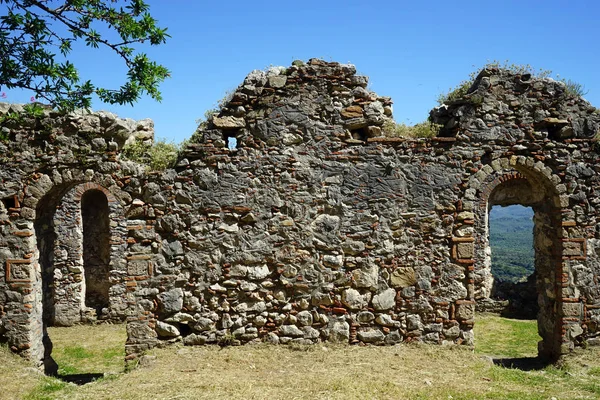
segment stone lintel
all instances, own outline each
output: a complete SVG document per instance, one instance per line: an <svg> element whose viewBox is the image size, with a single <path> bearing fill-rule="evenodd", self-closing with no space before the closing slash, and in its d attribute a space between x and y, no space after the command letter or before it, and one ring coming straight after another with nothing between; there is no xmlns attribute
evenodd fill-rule
<svg viewBox="0 0 600 400"><path fill-rule="evenodd" d="M460 264L464 264L471 265L475 263L474 259L456 259L455 261Z"/></svg>
<svg viewBox="0 0 600 400"><path fill-rule="evenodd" d="M561 301L564 303L579 303L580 301L580 299L578 298L561 298Z"/></svg>
<svg viewBox="0 0 600 400"><path fill-rule="evenodd" d="M576 221L562 221L560 226L567 227L577 226L577 225Z"/></svg>
<svg viewBox="0 0 600 400"><path fill-rule="evenodd" d="M474 242L476 238L472 237L452 237L452 241L456 243L469 242Z"/></svg>
<svg viewBox="0 0 600 400"><path fill-rule="evenodd" d="M127 260L148 260L152 259L152 255L148 255L142 254L143 255L138 255L126 256Z"/></svg>

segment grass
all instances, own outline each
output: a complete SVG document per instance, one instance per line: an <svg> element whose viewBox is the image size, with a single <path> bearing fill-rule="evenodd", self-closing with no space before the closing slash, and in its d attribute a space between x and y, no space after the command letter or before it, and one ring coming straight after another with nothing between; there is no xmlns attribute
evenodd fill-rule
<svg viewBox="0 0 600 400"><path fill-rule="evenodd" d="M537 325L536 321L509 319L486 314L481 314L477 320L477 327L476 331L477 345L474 351L478 354L487 355L495 357L508 357L512 358L523 357L535 357L537 354L537 343L541 339L537 332Z"/></svg>
<svg viewBox="0 0 600 400"><path fill-rule="evenodd" d="M569 356L560 368L552 366L536 371L524 371L495 366L487 356L525 357L535 355L537 336L535 321L515 321L489 315L478 315L475 352L467 348L424 345L402 345L390 347L358 346L334 346L326 343L312 346L276 346L262 345L220 348L216 346L194 347L171 347L153 350L153 362L128 373L123 373L122 350L125 335L123 326L105 325L50 329L50 335L55 344L54 357L62 368L67 364L77 372L112 372L111 378L106 378L79 387L53 378L46 378L32 371L25 362L4 349L0 350L0 398L13 399L303 399L519 399L591 399L600 397L600 351L594 348Z"/></svg>
<svg viewBox="0 0 600 400"><path fill-rule="evenodd" d="M114 374L122 372L124 367L124 346L126 335L123 325L84 325L70 328L60 327L49 328L49 333L54 345L52 356L59 365L59 375L67 375L93 373L105 373Z"/></svg>

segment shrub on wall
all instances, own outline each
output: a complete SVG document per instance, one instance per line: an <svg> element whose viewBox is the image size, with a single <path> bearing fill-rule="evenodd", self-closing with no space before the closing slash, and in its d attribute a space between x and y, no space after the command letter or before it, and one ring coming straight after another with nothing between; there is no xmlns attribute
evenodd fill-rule
<svg viewBox="0 0 600 400"><path fill-rule="evenodd" d="M161 139L151 145L149 145L139 141L134 142L125 146L122 153L126 159L140 163L149 166L152 170L161 171L173 166L176 161L178 153L178 146L170 142L167 142L163 139Z"/></svg>
<svg viewBox="0 0 600 400"><path fill-rule="evenodd" d="M441 125L426 121L411 126L403 123L397 123L389 119L382 127L383 134L387 137L414 138L429 138L437 136L440 130Z"/></svg>

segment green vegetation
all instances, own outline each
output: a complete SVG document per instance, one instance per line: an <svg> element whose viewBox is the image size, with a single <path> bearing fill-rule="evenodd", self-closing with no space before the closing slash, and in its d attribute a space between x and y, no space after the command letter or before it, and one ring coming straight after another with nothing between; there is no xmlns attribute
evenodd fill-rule
<svg viewBox="0 0 600 400"><path fill-rule="evenodd" d="M476 78L481 70L493 68L504 69L516 74L530 74L535 77L542 78L548 78L552 77L552 71L541 69L537 70L528 64L514 64L507 60L503 62L495 60L485 64L483 67L476 69L469 74L469 78L461 82L453 88L451 88L445 93L440 93L436 99L439 105L450 103L466 95L473 84ZM570 96L583 96L588 93L583 85L568 79L560 78L556 74L556 79L564 83L566 87L566 93Z"/></svg>
<svg viewBox="0 0 600 400"><path fill-rule="evenodd" d="M507 207L494 206L490 212L489 221L489 227L490 243L492 251L492 274L497 280L517 282L524 279L533 273L534 269L533 228L533 212L530 208L516 205Z"/></svg>
<svg viewBox="0 0 600 400"><path fill-rule="evenodd" d="M1 128L7 127L13 124L13 123L17 123L21 121L21 117L19 113L14 112L10 112L0 116L0 142L8 142L9 138L8 132Z"/></svg>
<svg viewBox="0 0 600 400"><path fill-rule="evenodd" d="M102 325L101 327L87 325L89 326L80 326L76 329L55 327L48 330L52 338L54 347L52 356L59 365L59 375L65 375L105 372L116 373L123 371L125 354L123 344L127 338L122 325Z"/></svg>
<svg viewBox="0 0 600 400"><path fill-rule="evenodd" d="M56 378L50 377L43 377L35 388L22 399L26 400L51 400L59 398L64 395L71 392L73 388L66 382Z"/></svg>
<svg viewBox="0 0 600 400"><path fill-rule="evenodd" d="M461 81L456 87L448 89L448 92L439 94L436 100L439 105L450 103L462 97L467 94L474 81L476 75L474 72L470 74L471 79Z"/></svg>
<svg viewBox="0 0 600 400"><path fill-rule="evenodd" d="M585 89L585 86L581 84L570 79L563 79L565 78L559 80L564 83L566 86L566 92L571 95L574 96L581 96L579 97L585 96L588 92L589 91Z"/></svg>
<svg viewBox="0 0 600 400"><path fill-rule="evenodd" d="M44 117L44 107L40 104L36 102L34 103L27 104L23 106L25 116L29 118L33 118L36 119Z"/></svg>
<svg viewBox="0 0 600 400"><path fill-rule="evenodd" d="M429 138L437 136L441 128L441 125L426 121L410 126L403 123L397 123L391 120L387 120L383 125L382 129L384 136L388 137L411 138Z"/></svg>
<svg viewBox="0 0 600 400"><path fill-rule="evenodd" d="M94 94L105 102L115 104L131 104L147 93L155 100L162 100L157 86L169 76L169 70L149 59L144 53L136 52L135 47L141 44L161 45L169 36L164 28L157 27L155 19L149 14L149 6L142 0L107 1L87 0L38 1L28 0L0 0L5 15L0 16L0 48L2 52L2 67L0 71L0 88L19 88L32 91L37 99L45 101L61 110L70 111L76 108L89 108ZM76 68L71 62L61 60L69 55L73 45L81 42L92 48L105 48L118 56L128 69L126 82L118 89L97 88L90 80L82 82ZM100 26L107 27L107 33L101 33L94 28Z"/></svg>
<svg viewBox="0 0 600 400"><path fill-rule="evenodd" d="M148 165L153 171L161 171L173 166L177 159L179 146L178 146L171 142L166 142L163 138L150 145L137 141L126 145L123 149L123 154L126 159Z"/></svg>
<svg viewBox="0 0 600 400"><path fill-rule="evenodd" d="M23 123L25 118L41 119L44 115L44 108L41 104L37 103L33 103L24 105L22 113L16 112L9 112L0 116L0 141L4 141L5 142L9 140L9 136L8 133L1 129L1 128L5 127L10 128L14 124L19 124Z"/></svg>

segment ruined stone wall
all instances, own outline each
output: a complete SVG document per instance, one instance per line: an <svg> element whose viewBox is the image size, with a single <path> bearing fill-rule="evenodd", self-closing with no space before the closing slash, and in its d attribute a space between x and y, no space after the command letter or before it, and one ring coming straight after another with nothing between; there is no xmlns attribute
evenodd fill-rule
<svg viewBox="0 0 600 400"><path fill-rule="evenodd" d="M144 176L143 168L135 163L120 161L118 154L127 141L151 141L153 137L152 121L137 121L120 119L109 113L75 113L63 117L47 110L42 118L32 118L18 105L0 104L1 130L8 140L0 142L0 251L0 341L7 342L12 349L37 362L48 360L50 346L45 329L48 324L69 325L89 320L89 314L84 302L81 197L88 189L105 192L109 205L111 258L109 268L110 298L107 316L114 320L126 320L128 306L125 295L127 224L123 215L122 205L132 202L131 195L120 190L121 181L132 175Z"/></svg>
<svg viewBox="0 0 600 400"><path fill-rule="evenodd" d="M83 183L103 188L115 199L111 217L111 298L107 314L128 320L128 358L161 343L181 340L187 344L232 344L262 341L277 343L312 343L325 340L349 343L447 342L472 345L475 302L488 296L491 287L486 217L491 204L530 204L536 212L536 267L542 354L555 357L583 341L596 342L600 309L597 215L598 157L592 138L599 128L599 113L584 100L568 95L562 83L494 70L482 71L468 95L431 112L433 120L444 125L439 138L406 140L381 136L391 116L391 100L368 91L366 78L356 75L353 66L312 60L307 64L250 73L223 109L197 132L173 169L154 174L118 155L126 139L137 135L144 141L145 124L131 124L116 135L109 127L123 121L86 116L73 123L69 117L52 118L54 137L45 139L38 126L17 126L5 146L10 167L0 170L2 198L12 198L1 211L0 335L16 349L27 345L39 352L33 328L41 325L41 270L50 271L58 237L44 241L45 229L63 235L44 221L68 213L45 211L45 207L66 211L73 203L67 193ZM68 153L91 143L97 146L86 153L85 162L43 159L55 153ZM20 282L14 272L29 270L28 280ZM236 138L236 148L228 148L229 138ZM79 271L62 275L75 278Z"/></svg>

